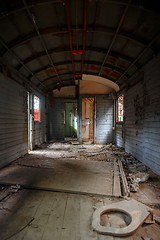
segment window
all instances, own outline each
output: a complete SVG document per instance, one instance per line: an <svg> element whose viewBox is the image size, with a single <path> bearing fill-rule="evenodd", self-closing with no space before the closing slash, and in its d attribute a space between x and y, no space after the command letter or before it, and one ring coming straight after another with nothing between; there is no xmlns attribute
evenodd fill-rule
<svg viewBox="0 0 160 240"><path fill-rule="evenodd" d="M122 95L118 97L117 102L117 122L123 122L124 112L124 95Z"/></svg>
<svg viewBox="0 0 160 240"><path fill-rule="evenodd" d="M40 99L36 96L34 96L34 121L38 121L39 123L40 119Z"/></svg>

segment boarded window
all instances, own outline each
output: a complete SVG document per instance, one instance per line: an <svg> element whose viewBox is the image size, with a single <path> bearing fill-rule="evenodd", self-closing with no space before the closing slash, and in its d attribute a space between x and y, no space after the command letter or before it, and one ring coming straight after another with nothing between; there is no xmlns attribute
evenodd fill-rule
<svg viewBox="0 0 160 240"><path fill-rule="evenodd" d="M117 122L123 122L124 112L124 95L122 95L118 97L117 102L117 120L116 118Z"/></svg>
<svg viewBox="0 0 160 240"><path fill-rule="evenodd" d="M38 121L39 123L40 119L40 99L36 96L34 96L34 121Z"/></svg>

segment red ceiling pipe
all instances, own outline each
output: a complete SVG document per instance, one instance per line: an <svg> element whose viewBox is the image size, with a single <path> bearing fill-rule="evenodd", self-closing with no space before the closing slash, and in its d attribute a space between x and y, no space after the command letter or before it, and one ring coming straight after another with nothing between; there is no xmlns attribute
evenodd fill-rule
<svg viewBox="0 0 160 240"><path fill-rule="evenodd" d="M75 82L75 65L74 58L72 52L73 54L73 49L72 45L73 47L72 37L70 24L70 20L69 7L68 0L65 0L66 17L67 21L68 30L68 34L70 46L71 59L72 63L72 68L74 80Z"/></svg>
<svg viewBox="0 0 160 240"><path fill-rule="evenodd" d="M84 25L83 40L83 48L82 63L82 69L81 67L82 70L81 71L83 75L84 67L84 60L85 50L86 42L87 28L87 17L88 13L87 8L87 0L84 0Z"/></svg>
<svg viewBox="0 0 160 240"><path fill-rule="evenodd" d="M83 55L84 53L82 49L78 49L80 50L72 50L72 54L75 55Z"/></svg>

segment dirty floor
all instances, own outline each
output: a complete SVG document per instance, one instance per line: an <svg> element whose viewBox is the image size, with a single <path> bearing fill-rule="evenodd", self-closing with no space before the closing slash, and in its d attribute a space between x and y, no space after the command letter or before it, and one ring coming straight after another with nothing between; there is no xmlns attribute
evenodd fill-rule
<svg viewBox="0 0 160 240"><path fill-rule="evenodd" d="M111 240L125 239L130 240L159 240L160 232L160 226L157 222L151 223L152 218L148 223L144 223L132 236L120 238L98 234L96 231L93 231L91 224L93 212L98 207L120 201L123 197L119 168L117 160L124 154L123 150L111 145L79 145L75 143L51 143L47 145L43 145L24 157L18 159L8 166L0 170L0 239L5 240L9 239L14 240L52 240L102 240L106 239ZM131 193L131 197L153 208L153 212L160 217L160 180L158 176L150 172L150 177L146 182L139 184L139 188L137 192ZM121 226L126 224L124 219L120 216L110 216L109 220L104 214L101 220L101 224L105 225L107 221L115 227ZM125 171L127 176L127 169Z"/></svg>

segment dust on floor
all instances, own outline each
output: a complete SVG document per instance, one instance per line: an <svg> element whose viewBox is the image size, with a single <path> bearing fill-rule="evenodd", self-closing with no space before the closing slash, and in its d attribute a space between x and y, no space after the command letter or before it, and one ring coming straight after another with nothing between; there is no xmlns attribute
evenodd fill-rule
<svg viewBox="0 0 160 240"><path fill-rule="evenodd" d="M1 228L0 237L1 240L13 239L20 240L34 240L36 239L49 240L53 239L58 240L102 240L106 239L111 240L119 238L99 234L92 229L91 224L92 215L95 208L121 200L110 193L114 190L109 190L109 196L102 191L102 186L107 188L113 184L113 172L114 170L113 163L119 158L126 155L123 150L112 145L75 145L67 143L51 143L48 145L43 145L25 156L16 160L9 166L0 171L0 178L5 182L10 182L10 186L1 185L0 198L0 224ZM153 208L154 213L158 216L160 208L159 204L160 194L160 180L158 176L152 173L147 169L151 175L146 182L139 184L139 188L137 192L131 193L131 197ZM156 222L151 224L144 223L133 235L122 239L133 240L148 239L159 240L160 232L160 225ZM32 186L32 189L23 189L20 183L23 178L28 175L28 181L27 186ZM74 176L70 180L70 186L77 186L69 192L67 185L68 178L62 178L66 174ZM51 177L57 172L59 172L58 178L53 188L52 184L56 179ZM16 180L12 182L14 175L14 169L19 169ZM115 215L111 222L119 221ZM92 190L89 188L84 191L84 186L90 186ZM36 168L39 172L39 177L36 176ZM126 177L129 173L128 168L126 170ZM61 178L61 186L57 187ZM43 186L43 188L38 190L38 186ZM103 225L106 220L103 215ZM80 182L84 183L79 187ZM97 195L99 188L101 191ZM20 170L25 169L23 173ZM45 170L48 171L44 175ZM42 174L43 178L39 178ZM49 183L50 188L47 187Z"/></svg>

